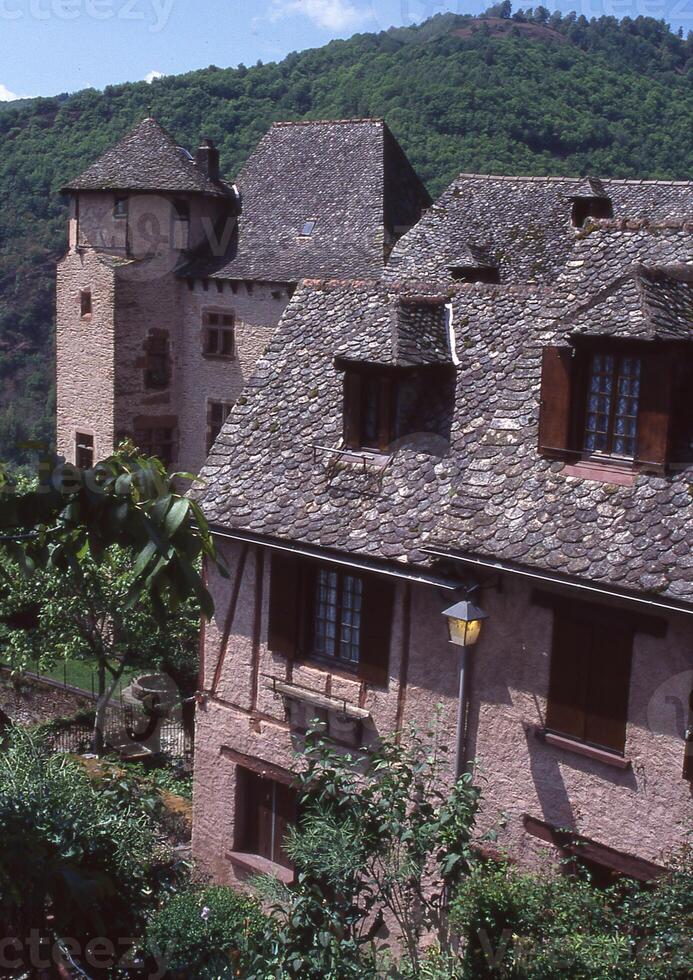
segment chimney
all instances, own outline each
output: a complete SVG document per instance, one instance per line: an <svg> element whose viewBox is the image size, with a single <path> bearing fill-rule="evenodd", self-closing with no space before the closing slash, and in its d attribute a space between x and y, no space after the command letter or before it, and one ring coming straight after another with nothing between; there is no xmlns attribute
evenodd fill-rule
<svg viewBox="0 0 693 980"><path fill-rule="evenodd" d="M207 176L210 180L215 181L220 180L219 151L211 139L203 139L200 146L197 151L195 163L199 171Z"/></svg>

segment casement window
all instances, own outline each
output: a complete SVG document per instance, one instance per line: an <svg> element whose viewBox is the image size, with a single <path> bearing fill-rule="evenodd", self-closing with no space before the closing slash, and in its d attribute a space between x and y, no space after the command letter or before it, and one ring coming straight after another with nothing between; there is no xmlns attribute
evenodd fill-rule
<svg viewBox="0 0 693 980"><path fill-rule="evenodd" d="M93 435L78 431L75 436L75 458L76 466L82 469L91 469L94 464L94 437Z"/></svg>
<svg viewBox="0 0 693 980"><path fill-rule="evenodd" d="M672 462L678 461L689 437L685 434L690 428L690 390L686 390L686 370L690 374L691 353L678 344L615 342L586 342L581 340L580 345L548 347L543 350L539 426L539 451L548 457L562 459L585 459L661 472Z"/></svg>
<svg viewBox="0 0 693 980"><path fill-rule="evenodd" d="M149 334L146 341L145 387L149 389L163 389L169 385L171 372L170 360L169 339L167 334L157 331Z"/></svg>
<svg viewBox="0 0 693 980"><path fill-rule="evenodd" d="M611 200L606 198L594 197L574 197L572 205L571 220L574 227L581 228L586 220L591 217L596 219L613 217L613 208Z"/></svg>
<svg viewBox="0 0 693 980"><path fill-rule="evenodd" d="M92 294L91 289L80 290L80 314L83 319L92 317Z"/></svg>
<svg viewBox="0 0 693 980"><path fill-rule="evenodd" d="M351 449L363 449L384 452L396 437L396 416L397 382L391 373L374 370L351 370L346 371L344 379L344 444Z"/></svg>
<svg viewBox="0 0 693 980"><path fill-rule="evenodd" d="M113 215L115 219L127 219L129 207L128 196L116 196L114 206Z"/></svg>
<svg viewBox="0 0 693 980"><path fill-rule="evenodd" d="M547 730L585 744L623 754L625 745L634 626L621 614L584 603L571 603L566 600L555 605L546 724Z"/></svg>
<svg viewBox="0 0 693 980"><path fill-rule="evenodd" d="M347 671L375 685L383 686L387 683L391 627L394 599L394 583L387 577L302 558L276 551L272 553L268 642L270 650L292 659L319 664L330 669Z"/></svg>
<svg viewBox="0 0 693 980"><path fill-rule="evenodd" d="M292 787L239 766L237 770L237 790L236 799L238 830L235 846L235 851L259 856L284 867L291 868L292 864L284 849L284 845L288 829L297 821L297 793Z"/></svg>
<svg viewBox="0 0 693 980"><path fill-rule="evenodd" d="M215 357L229 359L233 359L235 355L235 318L232 313L206 312L203 316L203 354L208 357Z"/></svg>
<svg viewBox="0 0 693 980"><path fill-rule="evenodd" d="M209 453L219 434L232 408L232 403L208 400L207 417L207 453Z"/></svg>
<svg viewBox="0 0 693 980"><path fill-rule="evenodd" d="M587 453L633 459L636 455L638 428L638 411L640 390L641 360L636 356L611 352L593 352L590 357L585 411L584 448Z"/></svg>
<svg viewBox="0 0 693 980"><path fill-rule="evenodd" d="M176 454L176 431L174 426L153 421L136 424L133 436L135 444L144 455L156 457L168 468L173 464Z"/></svg>

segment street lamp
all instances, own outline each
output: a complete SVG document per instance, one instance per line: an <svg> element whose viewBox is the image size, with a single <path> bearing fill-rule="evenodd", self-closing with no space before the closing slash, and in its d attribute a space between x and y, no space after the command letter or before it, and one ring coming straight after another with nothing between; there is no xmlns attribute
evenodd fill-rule
<svg viewBox="0 0 693 980"><path fill-rule="evenodd" d="M488 617L486 613L470 601L465 599L446 609L443 614L447 619L450 642L458 646L467 647L475 645L480 634L482 621Z"/></svg>
<svg viewBox="0 0 693 980"><path fill-rule="evenodd" d="M467 710L467 650L476 644L480 634L482 621L488 617L486 613L469 600L465 599L442 611L447 621L450 642L460 648L460 665L457 731L457 742L455 770L457 780L466 768L465 751L466 718Z"/></svg>

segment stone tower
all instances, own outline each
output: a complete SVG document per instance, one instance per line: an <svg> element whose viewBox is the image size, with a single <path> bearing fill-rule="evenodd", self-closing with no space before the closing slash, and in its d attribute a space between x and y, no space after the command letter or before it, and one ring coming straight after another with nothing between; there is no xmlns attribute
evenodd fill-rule
<svg viewBox="0 0 693 980"><path fill-rule="evenodd" d="M180 294L186 287L175 273L205 247L209 237L222 233L223 224L235 221L236 199L233 189L219 179L219 153L210 141L204 141L194 159L153 119L147 118L63 190L70 195L69 251L59 264L57 278L57 447L68 461L84 465L109 454L122 437L131 436L143 450L159 455L167 464L178 463L178 449L181 328L182 320Z"/></svg>

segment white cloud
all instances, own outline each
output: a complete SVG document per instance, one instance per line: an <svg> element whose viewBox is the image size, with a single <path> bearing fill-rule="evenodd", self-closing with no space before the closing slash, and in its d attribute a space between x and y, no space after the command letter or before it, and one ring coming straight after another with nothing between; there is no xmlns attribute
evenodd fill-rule
<svg viewBox="0 0 693 980"><path fill-rule="evenodd" d="M153 81L164 77L164 73L159 71L153 70L146 75L144 80L150 85Z"/></svg>
<svg viewBox="0 0 693 980"><path fill-rule="evenodd" d="M355 26L370 17L370 12L361 7L357 6L349 0L272 0L270 19L274 21L298 14L306 16L317 26L324 29L338 31Z"/></svg>
<svg viewBox="0 0 693 980"><path fill-rule="evenodd" d="M9 90L2 84L0 84L0 102L10 102L21 98L21 96L17 95Z"/></svg>

